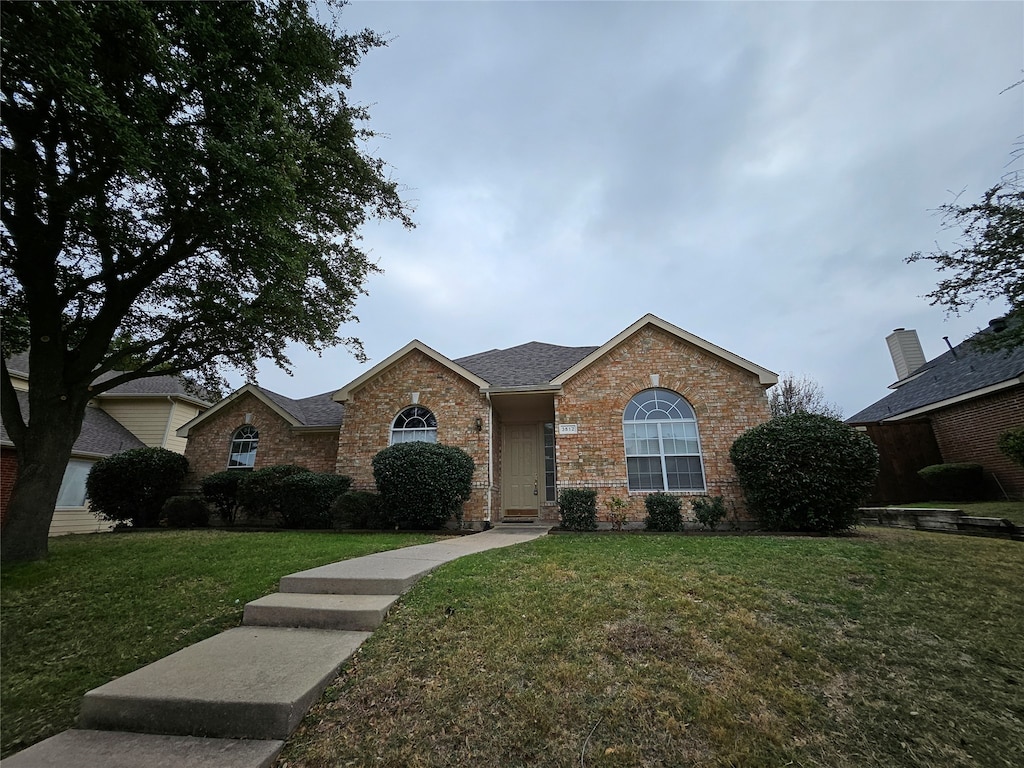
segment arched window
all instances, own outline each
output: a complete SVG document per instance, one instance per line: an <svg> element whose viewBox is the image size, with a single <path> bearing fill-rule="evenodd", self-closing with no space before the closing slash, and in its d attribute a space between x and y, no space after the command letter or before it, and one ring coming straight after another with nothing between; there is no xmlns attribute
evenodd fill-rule
<svg viewBox="0 0 1024 768"><path fill-rule="evenodd" d="M231 443L228 468L253 469L257 451L259 436L258 432L252 425L243 425L234 432Z"/></svg>
<svg viewBox="0 0 1024 768"><path fill-rule="evenodd" d="M679 394L663 389L648 389L631 399L624 412L623 425L627 463L628 487L630 491L705 491L705 486L697 424L692 407Z"/></svg>
<svg viewBox="0 0 1024 768"><path fill-rule="evenodd" d="M431 411L421 406L411 406L402 411L395 419L392 426L390 444L418 441L427 442L437 442L437 420Z"/></svg>

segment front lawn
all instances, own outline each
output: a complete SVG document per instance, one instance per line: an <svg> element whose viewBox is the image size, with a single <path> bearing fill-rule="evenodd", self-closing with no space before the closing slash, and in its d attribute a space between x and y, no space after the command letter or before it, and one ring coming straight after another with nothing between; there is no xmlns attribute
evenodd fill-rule
<svg viewBox="0 0 1024 768"><path fill-rule="evenodd" d="M287 745L278 766L558 766L878 766L1024 766L1024 547L1018 542L889 529L864 529L850 537L561 535L450 562L419 583L355 656Z"/></svg>
<svg viewBox="0 0 1024 768"><path fill-rule="evenodd" d="M47 562L4 566L0 571L0 648L2 652L0 756L4 756L72 726L83 694L90 689L239 623L245 602L275 591L280 577L330 562L434 540L431 535L303 533L299 532L239 533L216 531L167 532L83 535L52 538Z"/></svg>

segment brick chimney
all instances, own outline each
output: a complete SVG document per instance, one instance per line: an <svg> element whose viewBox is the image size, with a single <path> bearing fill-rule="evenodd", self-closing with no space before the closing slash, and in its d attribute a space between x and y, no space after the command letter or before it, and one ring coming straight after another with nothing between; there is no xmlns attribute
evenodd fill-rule
<svg viewBox="0 0 1024 768"><path fill-rule="evenodd" d="M898 380L902 380L908 377L921 367L926 361L916 330L909 330L898 328L885 338L893 361Z"/></svg>

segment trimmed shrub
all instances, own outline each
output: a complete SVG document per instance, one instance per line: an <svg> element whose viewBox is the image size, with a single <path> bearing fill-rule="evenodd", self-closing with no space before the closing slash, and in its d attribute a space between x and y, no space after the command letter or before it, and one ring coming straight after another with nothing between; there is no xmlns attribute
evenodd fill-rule
<svg viewBox="0 0 1024 768"><path fill-rule="evenodd" d="M202 498L193 495L171 496L163 505L163 516L168 528L187 528L208 527L210 517L210 509Z"/></svg>
<svg viewBox="0 0 1024 768"><path fill-rule="evenodd" d="M230 469L208 475L201 480L201 488L203 496L209 504L213 505L223 524L228 525L233 525L239 507L238 494L238 489L240 481L251 474L251 470L235 469Z"/></svg>
<svg viewBox="0 0 1024 768"><path fill-rule="evenodd" d="M950 463L927 466L918 471L918 475L923 479L929 490L936 500L947 501L970 501L982 498L984 481L983 469L980 464L970 463Z"/></svg>
<svg viewBox="0 0 1024 768"><path fill-rule="evenodd" d="M378 530L394 527L394 522L385 515L378 495L374 493L365 491L348 491L340 496L333 502L330 512L334 527L344 529L369 529Z"/></svg>
<svg viewBox="0 0 1024 768"><path fill-rule="evenodd" d="M999 438L997 444L1001 452L1008 457L1011 461L1024 466L1024 427L1017 428L1008 430L1002 433Z"/></svg>
<svg viewBox="0 0 1024 768"><path fill-rule="evenodd" d="M395 444L377 453L372 460L373 472L384 515L400 527L427 530L440 528L453 517L461 522L463 505L471 495L474 464L471 457L464 451L456 447L426 442L408 442Z"/></svg>
<svg viewBox="0 0 1024 768"><path fill-rule="evenodd" d="M178 492L186 474L188 463L183 455L161 448L139 448L125 451L99 460L92 467L86 481L86 488L92 512L103 519L137 527L157 527L165 501Z"/></svg>
<svg viewBox="0 0 1024 768"><path fill-rule="evenodd" d="M277 488L270 493L277 496L280 511L279 524L283 528L306 529L322 529L331 527L331 507L335 500L349 489L351 482L349 477L326 473L305 472L293 474L281 479Z"/></svg>
<svg viewBox="0 0 1024 768"><path fill-rule="evenodd" d="M312 473L308 469L295 465L274 465L253 471L247 471L247 476L240 479L237 491L237 500L247 519L278 521L281 516L282 504L288 500L280 492L281 481L290 476L303 473Z"/></svg>
<svg viewBox="0 0 1024 768"><path fill-rule="evenodd" d="M645 521L645 529L653 531L678 531L682 530L681 502L679 497L659 492L647 494L644 501L647 514Z"/></svg>
<svg viewBox="0 0 1024 768"><path fill-rule="evenodd" d="M597 491L592 489L564 489L559 493L558 504L561 527L566 530L579 531L588 531L597 529L596 510Z"/></svg>
<svg viewBox="0 0 1024 768"><path fill-rule="evenodd" d="M722 496L701 496L692 500L691 504L696 520L705 528L712 530L724 519L726 512L725 502Z"/></svg>
<svg viewBox="0 0 1024 768"><path fill-rule="evenodd" d="M731 445L730 456L735 467L751 513L768 529L831 532L846 530L858 522L858 507L873 488L878 472L878 452L868 436L835 419L815 414L799 412L787 416L777 417L745 432Z"/></svg>

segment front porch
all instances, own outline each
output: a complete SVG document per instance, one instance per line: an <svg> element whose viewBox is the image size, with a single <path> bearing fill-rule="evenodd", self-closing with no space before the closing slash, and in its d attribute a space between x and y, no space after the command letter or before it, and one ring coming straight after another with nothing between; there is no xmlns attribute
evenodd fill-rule
<svg viewBox="0 0 1024 768"><path fill-rule="evenodd" d="M493 421L494 481L496 508L492 512L492 523L519 523L538 522L556 524L558 520L555 480L555 416L554 399L557 389L548 391L514 390L492 393L491 400Z"/></svg>

